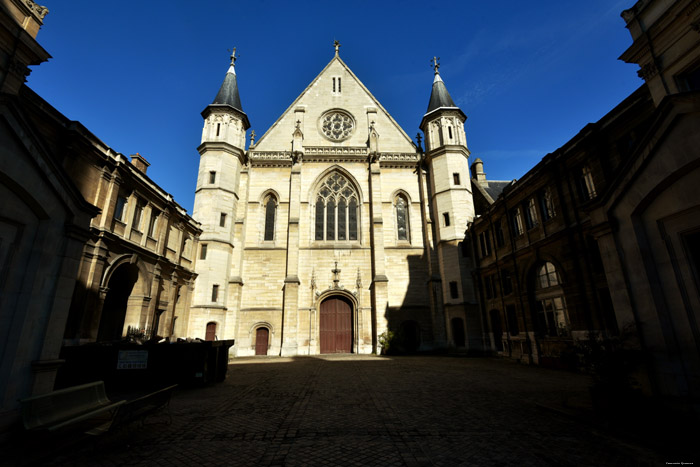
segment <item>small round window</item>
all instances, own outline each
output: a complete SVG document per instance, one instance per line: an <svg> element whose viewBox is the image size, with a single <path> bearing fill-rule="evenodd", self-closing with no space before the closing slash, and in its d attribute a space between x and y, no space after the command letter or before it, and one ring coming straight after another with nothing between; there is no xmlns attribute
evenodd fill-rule
<svg viewBox="0 0 700 467"><path fill-rule="evenodd" d="M349 113L339 110L331 110L321 116L319 124L321 133L330 140L338 142L345 140L351 136L355 126L355 122L353 118Z"/></svg>

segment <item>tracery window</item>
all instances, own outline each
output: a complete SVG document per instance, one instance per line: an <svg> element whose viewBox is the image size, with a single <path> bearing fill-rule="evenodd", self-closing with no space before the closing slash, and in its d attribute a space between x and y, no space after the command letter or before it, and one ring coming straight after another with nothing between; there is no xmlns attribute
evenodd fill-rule
<svg viewBox="0 0 700 467"><path fill-rule="evenodd" d="M409 222L408 203L404 195L399 195L396 199L395 206L396 212L396 216L397 240L409 240Z"/></svg>
<svg viewBox="0 0 700 467"><path fill-rule="evenodd" d="M322 134L331 141L340 142L350 137L354 130L355 126L355 122L352 116L347 112L340 110L332 110L323 114L319 122L319 128Z"/></svg>
<svg viewBox="0 0 700 467"><path fill-rule="evenodd" d="M316 196L315 217L315 241L358 241L358 201L359 197L355 189L345 176L337 172L332 172L321 185Z"/></svg>
<svg viewBox="0 0 700 467"><path fill-rule="evenodd" d="M265 210L264 237L264 241L270 241L274 240L275 223L277 203L275 197L272 195L268 195L264 202Z"/></svg>

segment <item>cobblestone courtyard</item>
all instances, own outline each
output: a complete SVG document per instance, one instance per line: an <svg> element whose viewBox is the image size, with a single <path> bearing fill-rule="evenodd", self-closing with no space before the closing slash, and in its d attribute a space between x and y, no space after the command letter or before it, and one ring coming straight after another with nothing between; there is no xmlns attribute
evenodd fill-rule
<svg viewBox="0 0 700 467"><path fill-rule="evenodd" d="M202 388L178 390L171 401L172 423L167 424L164 416L149 417L143 429L137 424L120 433L99 438L97 442L75 446L38 462L43 465L152 465L175 466L204 465L264 466L341 465L372 466L410 466L499 465L538 466L665 465L663 455L565 413L586 413L588 377L580 375L525 366L499 360L449 357L424 357L327 356L323 357L237 359L229 368L226 382Z"/></svg>

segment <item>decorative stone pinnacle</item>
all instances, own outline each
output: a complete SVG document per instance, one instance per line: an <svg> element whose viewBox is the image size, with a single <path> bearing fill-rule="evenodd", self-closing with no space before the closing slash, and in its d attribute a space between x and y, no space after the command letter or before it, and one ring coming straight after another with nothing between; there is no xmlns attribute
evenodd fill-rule
<svg viewBox="0 0 700 467"><path fill-rule="evenodd" d="M251 130L250 139L250 144L253 145L254 145L255 137L256 135L254 130Z"/></svg>
<svg viewBox="0 0 700 467"><path fill-rule="evenodd" d="M417 132L416 139L418 144L418 148L421 149L421 145L422 139L420 132L418 134Z"/></svg>
<svg viewBox="0 0 700 467"><path fill-rule="evenodd" d="M335 288L337 288L339 281L339 276L341 271L339 268L338 270L337 261L335 261L335 267L331 272L333 273L334 277L333 281L335 285Z"/></svg>
<svg viewBox="0 0 700 467"><path fill-rule="evenodd" d="M334 40L335 54L337 57L339 54L339 48L341 45L339 41L338 40Z"/></svg>
<svg viewBox="0 0 700 467"><path fill-rule="evenodd" d="M439 63L440 57L435 57L435 55L431 61L432 65L432 66L436 75L439 74L439 69L440 65Z"/></svg>

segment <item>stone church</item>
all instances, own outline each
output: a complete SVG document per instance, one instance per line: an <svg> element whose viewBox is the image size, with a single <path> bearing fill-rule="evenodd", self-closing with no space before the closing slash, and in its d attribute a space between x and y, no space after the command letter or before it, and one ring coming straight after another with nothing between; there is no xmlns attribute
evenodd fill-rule
<svg viewBox="0 0 700 467"><path fill-rule="evenodd" d="M425 136L425 152L405 132L339 56L337 42L332 60L257 141L253 132L247 149L245 135L251 124L241 104L235 69L235 52L218 94L202 114L204 122L193 216L202 227L195 264L196 279L189 318L188 335L209 339L235 339L233 355L300 355L334 353L370 353L378 350L387 332L395 333L406 350L426 350L449 347L467 350L482 349L481 320L470 272L470 254L462 244L466 227L474 216L463 111L454 104L440 75L437 62L428 108L419 125Z"/></svg>

